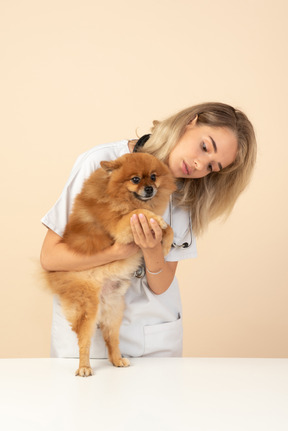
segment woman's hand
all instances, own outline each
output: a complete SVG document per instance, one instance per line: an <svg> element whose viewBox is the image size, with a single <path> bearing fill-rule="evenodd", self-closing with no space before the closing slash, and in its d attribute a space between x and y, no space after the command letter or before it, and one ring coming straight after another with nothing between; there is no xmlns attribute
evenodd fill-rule
<svg viewBox="0 0 288 431"><path fill-rule="evenodd" d="M139 248L134 242L126 244L121 244L116 242L111 246L111 250L112 260L120 260L128 258L132 256L138 252Z"/></svg>
<svg viewBox="0 0 288 431"><path fill-rule="evenodd" d="M135 244L141 248L144 257L146 268L146 275L149 287L156 294L162 294L168 289L174 277L177 266L177 262L165 262L161 241L162 241L162 230L157 221L152 219L149 220L151 225L150 226L146 217L142 214L137 215L135 213L132 217L130 222Z"/></svg>
<svg viewBox="0 0 288 431"><path fill-rule="evenodd" d="M143 250L152 249L156 247L161 243L162 239L162 230L157 221L152 218L150 220L151 228L149 225L147 218L142 214L134 214L131 218L130 222L135 244Z"/></svg>

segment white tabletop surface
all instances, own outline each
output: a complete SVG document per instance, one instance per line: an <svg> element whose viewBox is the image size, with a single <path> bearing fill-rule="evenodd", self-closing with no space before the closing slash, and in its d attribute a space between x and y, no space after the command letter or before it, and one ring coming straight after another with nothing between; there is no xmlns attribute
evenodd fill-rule
<svg viewBox="0 0 288 431"><path fill-rule="evenodd" d="M229 431L288 431L288 359L222 359L200 358L140 358L131 360L131 367L122 369L115 368L106 360L91 360L95 375L87 378L73 376L79 361L72 359L0 359L0 429L4 431L57 431L76 430L119 431L158 430L173 431Z"/></svg>

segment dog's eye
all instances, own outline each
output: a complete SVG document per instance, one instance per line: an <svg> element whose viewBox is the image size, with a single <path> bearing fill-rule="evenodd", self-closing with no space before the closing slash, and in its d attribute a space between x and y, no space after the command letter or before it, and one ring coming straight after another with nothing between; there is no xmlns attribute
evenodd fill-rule
<svg viewBox="0 0 288 431"><path fill-rule="evenodd" d="M141 179L138 177L133 177L131 180L131 182L135 184L139 184L139 183Z"/></svg>
<svg viewBox="0 0 288 431"><path fill-rule="evenodd" d="M151 174L151 177L150 175L151 180L155 182L156 180L156 174Z"/></svg>

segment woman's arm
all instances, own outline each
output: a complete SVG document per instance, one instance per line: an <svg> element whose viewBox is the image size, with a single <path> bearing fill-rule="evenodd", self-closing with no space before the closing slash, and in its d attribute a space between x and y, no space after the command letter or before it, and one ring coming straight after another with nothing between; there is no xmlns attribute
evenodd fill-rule
<svg viewBox="0 0 288 431"><path fill-rule="evenodd" d="M120 245L116 243L113 245L96 254L91 256L79 254L68 248L66 244L61 242L61 237L52 230L48 229L43 244L40 257L40 261L43 268L47 271L77 271L86 270L91 268L109 263L116 260L120 260L126 258L135 254L139 249L135 243L131 243L126 245Z"/></svg>
<svg viewBox="0 0 288 431"><path fill-rule="evenodd" d="M167 262L165 261L161 243L162 237L162 230L156 221L152 219L150 221L153 231L151 231L145 216L140 216L134 215L131 220L131 226L135 243L142 249L146 267L146 276L150 289L156 294L162 294L169 288L174 278L178 262Z"/></svg>

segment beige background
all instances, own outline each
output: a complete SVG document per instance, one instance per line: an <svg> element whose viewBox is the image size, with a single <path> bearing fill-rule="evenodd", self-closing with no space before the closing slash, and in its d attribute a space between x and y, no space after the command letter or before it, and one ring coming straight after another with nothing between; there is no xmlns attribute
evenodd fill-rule
<svg viewBox="0 0 288 431"><path fill-rule="evenodd" d="M288 357L288 333L287 190L288 150L287 135L287 1L239 0L144 0L76 1L2 0L0 4L1 82L1 170L1 248L0 357L49 357L52 297L41 286L37 277L37 259L46 230L39 220L56 201L78 155L95 145L124 138L134 138L136 128L140 135L148 131L153 120L162 118L190 105L206 101L222 101L243 109L255 125L259 146L257 166L252 183L239 200L227 223L213 223L206 234L198 240L199 258L181 263L178 272L184 306L184 355L191 356Z"/></svg>

